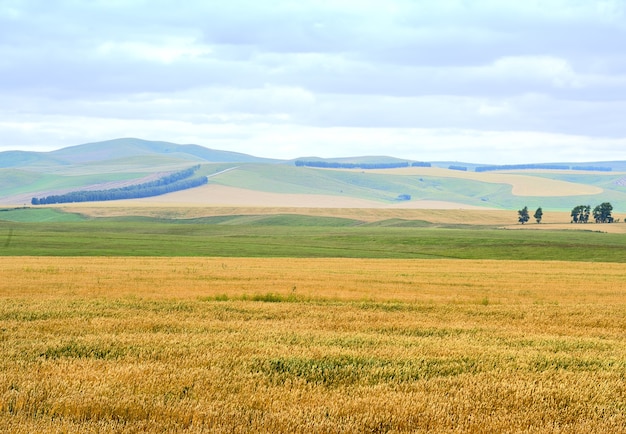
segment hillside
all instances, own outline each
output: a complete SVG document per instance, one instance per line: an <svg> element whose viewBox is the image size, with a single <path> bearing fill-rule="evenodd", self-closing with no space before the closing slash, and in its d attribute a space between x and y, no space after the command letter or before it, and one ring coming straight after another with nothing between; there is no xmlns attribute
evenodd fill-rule
<svg viewBox="0 0 626 434"><path fill-rule="evenodd" d="M106 189L146 182L168 173L200 164L199 174L209 178L209 185L141 201L148 202L210 206L280 206L347 208L476 208L516 210L526 206L532 209L540 206L546 210L567 211L580 204L594 205L607 201L612 203L616 212L626 212L626 164L622 162L575 163L580 167L598 167L604 170L504 170L476 172L477 164L454 163L455 170L448 169L452 164L433 161L431 167L413 167L406 160L382 156L359 156L337 159L306 157L299 160L370 165L375 164L404 164L409 166L390 169L350 169L295 166L294 161L268 159L239 153L210 149L199 146L127 138L74 146L44 153L16 151L0 152L0 204L19 205L29 203L31 198L80 190Z"/></svg>
<svg viewBox="0 0 626 434"><path fill-rule="evenodd" d="M211 149L196 145L181 145L168 142L143 140L134 138L121 138L107 141L72 146L49 152L38 152L12 151L0 152L0 168L13 168L32 169L40 171L54 171L64 167L72 170L71 166L95 164L103 166L109 165L124 164L125 160L133 161L139 157L148 161L153 158L158 165L162 165L166 162L173 164L183 164L187 162L276 162L277 160L256 157L240 153Z"/></svg>
<svg viewBox="0 0 626 434"><path fill-rule="evenodd" d="M598 204L605 201L611 202L616 211L626 211L626 188L618 182L626 174L616 173L600 175L589 173L572 174L569 179L562 179L565 174L544 172L522 173L484 173L462 172L437 168L412 168L385 170L345 170L308 168L288 166L242 165L210 178L210 184L193 190L179 192L157 198L145 199L144 202L159 202L163 204L222 206L284 206L340 208L405 208L409 209L430 208L437 209L472 208L517 210L525 206L532 208L540 207L556 211L568 211L578 204ZM403 195L410 196L410 200L398 199Z"/></svg>

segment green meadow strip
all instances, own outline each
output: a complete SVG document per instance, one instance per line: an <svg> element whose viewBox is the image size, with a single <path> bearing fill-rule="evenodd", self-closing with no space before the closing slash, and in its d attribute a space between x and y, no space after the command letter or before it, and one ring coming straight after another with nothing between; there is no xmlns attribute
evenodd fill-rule
<svg viewBox="0 0 626 434"><path fill-rule="evenodd" d="M271 216L266 219L242 219L240 223L224 221L211 223L154 221L149 219L135 220L96 219L84 221L31 223L0 220L0 256L205 256L228 257L338 257L361 258L422 258L544 260L626 262L626 234L611 234L588 231L514 231L484 228L480 229L461 227L416 227L359 225L356 221L345 219L315 219L308 217L306 221L293 218Z"/></svg>

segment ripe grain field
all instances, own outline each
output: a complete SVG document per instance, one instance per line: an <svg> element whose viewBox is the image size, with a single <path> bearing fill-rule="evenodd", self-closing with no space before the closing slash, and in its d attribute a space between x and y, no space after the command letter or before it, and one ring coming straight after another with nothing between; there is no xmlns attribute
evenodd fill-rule
<svg viewBox="0 0 626 434"><path fill-rule="evenodd" d="M0 267L0 431L7 432L437 432L523 432L598 433L626 432L626 271L620 263L539 261L354 259L341 258L45 257L2 257Z"/></svg>

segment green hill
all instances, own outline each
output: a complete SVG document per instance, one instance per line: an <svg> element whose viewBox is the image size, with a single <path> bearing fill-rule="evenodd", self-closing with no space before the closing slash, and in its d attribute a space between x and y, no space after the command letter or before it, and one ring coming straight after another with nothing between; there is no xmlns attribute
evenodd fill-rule
<svg viewBox="0 0 626 434"><path fill-rule="evenodd" d="M134 138L122 138L106 141L72 146L49 152L4 151L0 153L0 168L31 168L39 170L57 170L62 167L97 163L104 166L108 162L134 158L167 158L171 162L185 163L212 162L260 162L267 163L276 162L277 160L256 157L241 153L210 149L195 145L181 145L168 142L143 140Z"/></svg>
<svg viewBox="0 0 626 434"><path fill-rule="evenodd" d="M566 166L593 167L607 169L595 171L567 170L516 170L476 173L477 164L454 162L455 167L465 167L468 171L450 170L447 162L432 162L432 168L399 170L337 170L295 166L297 160L371 165L415 162L388 156L359 156L329 159L306 157L288 161L263 158L235 152L211 149L191 144L182 145L163 141L151 141L133 138L123 138L74 146L48 152L34 152L16 151L0 152L0 204L25 204L32 198L87 189L106 189L141 182L200 164L198 175L209 176L209 183L249 190L281 194L329 195L347 199L355 198L368 200L391 206L410 206L416 201L442 201L473 206L501 209L519 209L524 206L565 211L581 204L595 205L609 200L617 212L626 212L626 162L561 163ZM570 186L568 193L559 194L558 185ZM531 185L531 193L518 193L526 189L519 183Z"/></svg>

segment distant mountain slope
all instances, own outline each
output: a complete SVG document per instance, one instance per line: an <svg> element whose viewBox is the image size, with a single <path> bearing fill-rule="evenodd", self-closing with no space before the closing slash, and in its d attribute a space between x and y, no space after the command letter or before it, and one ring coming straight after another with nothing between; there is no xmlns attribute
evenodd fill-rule
<svg viewBox="0 0 626 434"><path fill-rule="evenodd" d="M0 168L19 168L27 166L40 165L59 165L64 164L64 161L58 160L56 159L48 153L21 151L5 151L0 153Z"/></svg>
<svg viewBox="0 0 626 434"><path fill-rule="evenodd" d="M133 138L123 138L73 146L49 152L6 151L0 153L0 203L29 203L33 197L40 197L63 194L75 191L103 189L112 184L120 184L129 185L141 182L152 175L174 172L199 164L208 166L201 175L209 175L215 171L223 170L234 165L250 163L275 163L284 161L261 158L241 153L211 149L196 145L182 145L161 141L151 141Z"/></svg>
<svg viewBox="0 0 626 434"><path fill-rule="evenodd" d="M89 164L97 162L101 164L108 161L118 161L122 159L140 157L147 158L168 157L171 161L176 160L194 162L224 162L243 163L250 162L263 163L278 162L278 160L257 157L241 153L211 149L192 144L184 145L160 141L151 141L134 138L122 138L118 139L72 146L49 152L8 151L0 152L0 168L26 168L36 166L60 166Z"/></svg>
<svg viewBox="0 0 626 434"><path fill-rule="evenodd" d="M302 157L297 159L296 161L314 162L341 163L368 164L403 163L410 163L414 160L407 159L403 159L387 156L358 156L335 158L324 158L312 156L310 157Z"/></svg>

